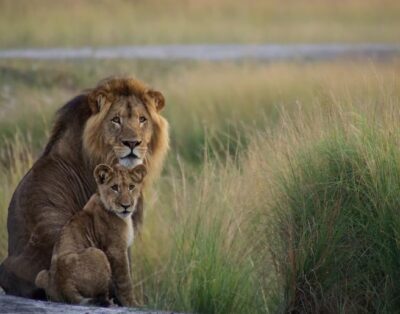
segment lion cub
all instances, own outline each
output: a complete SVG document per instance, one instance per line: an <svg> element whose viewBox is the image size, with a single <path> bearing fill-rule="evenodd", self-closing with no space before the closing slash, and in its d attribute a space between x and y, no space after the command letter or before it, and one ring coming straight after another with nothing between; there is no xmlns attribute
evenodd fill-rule
<svg viewBox="0 0 400 314"><path fill-rule="evenodd" d="M116 296L123 306L135 306L127 250L133 240L132 214L135 210L136 204L141 192L141 188L146 169L144 165L139 165L130 170L126 169L119 165L112 167L102 164L95 167L94 176L98 186L97 192L90 198L83 210L77 213L63 228L53 250L50 269L39 272L35 282L38 287L44 289L50 300L84 304L91 303L110 304L109 295L109 290L112 284L115 289Z"/></svg>

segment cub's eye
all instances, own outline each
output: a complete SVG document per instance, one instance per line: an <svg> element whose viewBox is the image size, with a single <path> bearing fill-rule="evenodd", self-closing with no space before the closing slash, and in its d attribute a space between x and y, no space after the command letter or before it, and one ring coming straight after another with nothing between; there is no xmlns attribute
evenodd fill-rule
<svg viewBox="0 0 400 314"><path fill-rule="evenodd" d="M135 187L135 185L129 185L129 191L132 191Z"/></svg>
<svg viewBox="0 0 400 314"><path fill-rule="evenodd" d="M110 187L112 188L111 189L114 191L118 192L119 188L118 185L114 185Z"/></svg>
<svg viewBox="0 0 400 314"><path fill-rule="evenodd" d="M113 118L112 119L111 121L118 124L121 124L121 120L120 117L117 116Z"/></svg>
<svg viewBox="0 0 400 314"><path fill-rule="evenodd" d="M147 121L146 117L142 116L139 118L140 123L145 123L143 122Z"/></svg>

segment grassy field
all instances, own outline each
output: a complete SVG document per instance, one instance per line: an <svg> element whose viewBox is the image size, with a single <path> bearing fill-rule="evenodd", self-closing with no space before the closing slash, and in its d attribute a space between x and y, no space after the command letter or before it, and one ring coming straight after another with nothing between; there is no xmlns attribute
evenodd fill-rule
<svg viewBox="0 0 400 314"><path fill-rule="evenodd" d="M399 215L400 159L398 121L400 117L400 59L377 63L362 60L327 63L286 63L276 64L245 62L234 63L158 62L43 62L9 61L0 63L0 131L2 135L0 153L0 259L5 256L7 234L5 227L7 205L15 186L40 152L48 136L55 110L80 91L95 84L97 80L112 73L133 75L141 78L164 92L167 100L166 115L171 125L172 146L163 175L147 196L146 217L142 237L135 242L133 268L137 296L146 307L201 313L274 313L287 311L345 313L380 312L392 313L399 307L398 284L400 225Z"/></svg>
<svg viewBox="0 0 400 314"><path fill-rule="evenodd" d="M332 1L328 0L266 1L249 0L244 4L239 0L198 1L192 0L176 0L164 1L160 0L140 1L117 0L111 1L60 1L42 0L24 1L0 0L0 48L32 47L124 45L133 44L210 43L311 42L399 42L400 17L400 2L395 0L348 0Z"/></svg>

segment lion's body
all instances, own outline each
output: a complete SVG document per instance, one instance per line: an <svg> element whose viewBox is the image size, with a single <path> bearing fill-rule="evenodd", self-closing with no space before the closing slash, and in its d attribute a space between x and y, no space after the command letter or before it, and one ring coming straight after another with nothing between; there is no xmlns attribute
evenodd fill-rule
<svg viewBox="0 0 400 314"><path fill-rule="evenodd" d="M45 298L43 290L36 288L34 281L39 271L49 268L54 244L62 228L73 215L82 209L96 189L93 173L95 165L102 162L113 164L125 158L109 143L102 143L99 139L105 138L104 133L107 115L103 114L118 106L125 107L133 102L132 98L137 99L145 110L152 126L152 134L148 135L149 142L142 142L143 150L147 152L145 156L141 156L148 169L149 177L157 176L168 148L168 124L159 113L156 101L151 98L153 91L147 89L137 81L130 79L113 79L86 93L75 98L60 109L50 138L44 152L21 181L16 190L9 205L7 226L9 235L8 256L0 267L0 285L7 293L32 298ZM132 217L134 225L142 222L142 198L140 198L137 210ZM115 99L127 99L122 103L118 103ZM107 97L106 105L101 97Z"/></svg>

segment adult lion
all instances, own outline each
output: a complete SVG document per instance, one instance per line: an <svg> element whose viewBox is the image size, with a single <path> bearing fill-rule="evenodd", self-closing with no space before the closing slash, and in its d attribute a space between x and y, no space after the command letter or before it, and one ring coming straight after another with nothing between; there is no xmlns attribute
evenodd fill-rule
<svg viewBox="0 0 400 314"><path fill-rule="evenodd" d="M81 210L91 195L95 192L96 186L93 177L93 171L96 165L102 163L112 164L119 163L130 168L142 163L146 164L148 172L145 183L159 174L165 156L168 149L168 122L159 114L165 104L164 96L159 92L148 88L140 81L130 78L112 78L102 82L96 87L74 98L59 110L50 138L43 153L20 182L11 200L8 211L8 256L0 266L0 286L9 294L33 298L44 298L44 291L35 287L34 283L37 272L49 268L53 246L61 229L74 213ZM135 225L141 224L142 219L143 205L141 196L137 211L132 218Z"/></svg>

